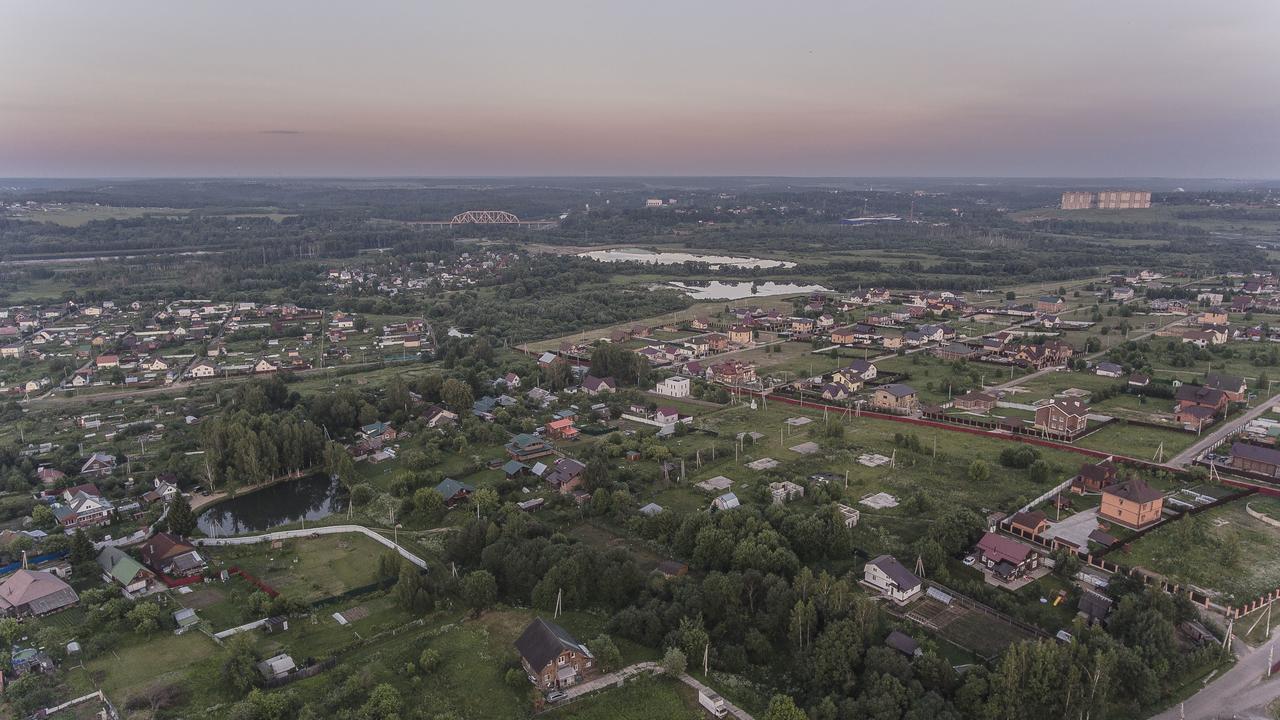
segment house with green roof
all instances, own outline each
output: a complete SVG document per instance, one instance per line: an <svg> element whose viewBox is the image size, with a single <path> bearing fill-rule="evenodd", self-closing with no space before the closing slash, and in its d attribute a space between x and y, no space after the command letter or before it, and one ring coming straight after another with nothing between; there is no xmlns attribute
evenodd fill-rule
<svg viewBox="0 0 1280 720"><path fill-rule="evenodd" d="M119 548L106 545L98 555L97 561L103 572L105 580L119 584L130 594L147 594L162 587L158 582L155 574Z"/></svg>
<svg viewBox="0 0 1280 720"><path fill-rule="evenodd" d="M445 478L442 482L437 485L435 489L444 499L446 506L451 507L457 503L466 500L476 489L472 486L458 481L452 478Z"/></svg>
<svg viewBox="0 0 1280 720"><path fill-rule="evenodd" d="M522 462L552 454L554 450L551 445L538 436L522 433L514 437L511 442L507 443L504 447L509 456L513 459Z"/></svg>

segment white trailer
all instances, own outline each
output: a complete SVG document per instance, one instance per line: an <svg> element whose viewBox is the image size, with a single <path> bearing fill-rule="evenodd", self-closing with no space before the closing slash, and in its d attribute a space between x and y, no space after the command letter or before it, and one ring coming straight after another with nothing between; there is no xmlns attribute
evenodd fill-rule
<svg viewBox="0 0 1280 720"><path fill-rule="evenodd" d="M725 717L727 710L724 701L718 694L708 690L699 690L699 703L703 707L715 717Z"/></svg>

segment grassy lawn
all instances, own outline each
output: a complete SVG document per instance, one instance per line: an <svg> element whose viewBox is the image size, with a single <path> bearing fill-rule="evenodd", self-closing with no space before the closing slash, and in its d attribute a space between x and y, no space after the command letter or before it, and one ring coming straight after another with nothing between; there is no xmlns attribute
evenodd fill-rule
<svg viewBox="0 0 1280 720"><path fill-rule="evenodd" d="M1113 559L1124 564L1135 564L1165 575L1176 581L1221 592L1227 602L1245 602L1280 585L1280 529L1268 525L1250 516L1245 509L1247 503L1255 510L1280 519L1280 500L1253 496L1164 526L1138 540L1127 554L1116 555Z"/></svg>
<svg viewBox="0 0 1280 720"><path fill-rule="evenodd" d="M310 602L338 594L376 581L377 559L386 549L367 537L357 534L341 534L283 541L283 547L276 549L269 543L206 549L214 568L235 565L252 574L290 598Z"/></svg>
<svg viewBox="0 0 1280 720"><path fill-rule="evenodd" d="M681 682L663 677L643 677L630 682L622 688L613 688L596 693L578 701L546 713L544 717L568 720L646 720L654 718L695 720L704 717L698 704L696 691Z"/></svg>
<svg viewBox="0 0 1280 720"><path fill-rule="evenodd" d="M1139 459L1153 460L1162 443L1165 460L1192 445L1198 439L1195 434L1127 424L1122 421L1110 425L1079 440L1074 444L1082 447L1111 452Z"/></svg>
<svg viewBox="0 0 1280 720"><path fill-rule="evenodd" d="M159 631L149 638L138 638L130 644L116 647L112 651L84 663L84 668L72 668L67 671L67 681L74 688L88 692L100 687L118 704L122 704L126 698L154 684L182 681L191 669L218 656L221 652L213 640L199 632L189 632L179 636Z"/></svg>
<svg viewBox="0 0 1280 720"><path fill-rule="evenodd" d="M1017 386L1017 390L1006 399L1016 402L1029 404L1037 400L1053 397L1057 394L1072 388L1093 392L1111 388L1124 382L1123 379L1099 376L1090 372L1051 372L1036 378L1031 379Z"/></svg>
<svg viewBox="0 0 1280 720"><path fill-rule="evenodd" d="M672 508L706 507L713 497L692 486L697 482L722 474L735 482L732 489L744 504L770 503L765 486L775 479L801 480L816 472L832 473L842 478L848 472L848 488L840 481L837 494L850 504L869 494L885 491L904 501L899 507L881 510L863 507L863 524L874 529L883 528L893 540L908 541L923 532L933 511L951 505L990 510L1015 508L1047 489L1029 480L1026 471L1004 468L997 463L1000 452L1011 445L1006 441L943 430L935 430L879 419L842 417L831 413L826 422L844 424L844 438L827 438L823 433L823 413L771 402L768 409L737 405L702 415L697 424L717 434L689 434L669 441L672 453L692 459L699 450L702 465L687 459L685 481L673 476L670 487L659 482L650 495L639 499ZM1041 448L1042 455L1055 469L1049 481L1058 482L1080 467L1080 455ZM967 469L974 458L986 460L991 477L980 484L968 480ZM896 457L895 466L868 467L856 461L864 452ZM922 451L915 452L895 445L895 434L915 434ZM746 439L735 461L734 438L738 432L761 432L764 436L754 443ZM746 467L747 463L767 456L781 462L774 470L757 471ZM788 449L805 441L817 442L821 451L804 456ZM811 424L793 430L783 422L796 415L811 418ZM912 507L904 500L919 495L924 508Z"/></svg>

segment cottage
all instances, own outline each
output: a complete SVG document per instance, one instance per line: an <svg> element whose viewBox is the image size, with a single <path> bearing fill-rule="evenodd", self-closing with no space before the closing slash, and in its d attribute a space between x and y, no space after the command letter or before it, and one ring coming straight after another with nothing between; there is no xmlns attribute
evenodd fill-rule
<svg viewBox="0 0 1280 720"><path fill-rule="evenodd" d="M79 474L88 477L104 477L113 473L116 466L116 460L114 456L105 453L95 452L82 464Z"/></svg>
<svg viewBox="0 0 1280 720"><path fill-rule="evenodd" d="M158 532L139 547L139 555L145 565L160 575L175 578L195 576L201 574L206 567L206 563L194 546L174 534L166 532Z"/></svg>
<svg viewBox="0 0 1280 720"><path fill-rule="evenodd" d="M751 327L746 325L735 325L730 328L728 332L728 341L732 344L744 346L752 344L754 338L754 334Z"/></svg>
<svg viewBox="0 0 1280 720"><path fill-rule="evenodd" d="M585 468L581 462L568 458L559 458L553 465L552 469L546 478L551 487L561 494L569 494L578 488L581 484Z"/></svg>
<svg viewBox="0 0 1280 720"><path fill-rule="evenodd" d="M1048 529L1048 524L1047 517L1043 511L1033 511L1031 512L1021 512L1014 514L1010 520L1012 528L1033 535L1039 535Z"/></svg>
<svg viewBox="0 0 1280 720"><path fill-rule="evenodd" d="M78 595L68 584L51 573L21 568L0 582L0 614L11 617L39 616L51 613L73 605L78 602Z"/></svg>
<svg viewBox="0 0 1280 720"><path fill-rule="evenodd" d="M572 440L579 437L580 433L579 429L575 427L573 419L569 418L560 418L547 423L546 428L546 432L549 438L561 440Z"/></svg>
<svg viewBox="0 0 1280 720"><path fill-rule="evenodd" d="M881 555L867 562L864 567L864 583L877 590L884 596L902 605L923 591L922 580L909 571L895 558L889 555Z"/></svg>
<svg viewBox="0 0 1280 720"><path fill-rule="evenodd" d="M516 641L515 646L527 675L532 683L540 689L552 689L570 686L581 680L583 674L591 670L595 658L587 647L581 644L563 628L538 616L527 627Z"/></svg>
<svg viewBox="0 0 1280 720"><path fill-rule="evenodd" d="M656 385L654 392L660 395L676 398L682 398L689 397L691 393L691 383L689 378L677 376L673 376L663 380Z"/></svg>
<svg viewBox="0 0 1280 720"><path fill-rule="evenodd" d="M1138 477L1127 481L1102 489L1102 502L1098 512L1099 517L1132 529L1142 529L1154 524L1160 520L1163 507L1164 496Z"/></svg>
<svg viewBox="0 0 1280 720"><path fill-rule="evenodd" d="M1078 494L1084 494L1088 492L1098 492L1116 482L1117 474L1117 468L1109 459L1094 463L1086 463L1081 465L1079 472L1072 480L1071 490Z"/></svg>
<svg viewBox="0 0 1280 720"><path fill-rule="evenodd" d="M977 545L977 552L980 562L996 577L1007 582L1021 577L1039 567L1041 558L1040 553L1037 549L993 532L986 532Z"/></svg>
<svg viewBox="0 0 1280 720"><path fill-rule="evenodd" d="M511 441L504 445L505 450L511 458L523 463L536 458L554 454L554 448L537 436L522 433L515 436Z"/></svg>
<svg viewBox="0 0 1280 720"><path fill-rule="evenodd" d="M914 410L919 404L917 392L907 384L891 383L877 388L873 394L871 402L872 407L879 410L902 412Z"/></svg>
<svg viewBox="0 0 1280 720"><path fill-rule="evenodd" d="M599 378L589 374L583 381L582 386L585 391L592 396L604 393L611 393L616 391L617 383L612 377Z"/></svg>
<svg viewBox="0 0 1280 720"><path fill-rule="evenodd" d="M1207 373L1203 385L1207 388L1219 390L1226 396L1228 402L1242 402L1246 400L1248 388L1246 382L1243 378L1217 373Z"/></svg>
<svg viewBox="0 0 1280 720"><path fill-rule="evenodd" d="M97 562L103 572L104 579L118 584L128 593L146 593L158 587L155 573L118 548L111 546L106 546L98 553Z"/></svg>
<svg viewBox="0 0 1280 720"><path fill-rule="evenodd" d="M1117 364L1108 362L1100 362L1095 367L1095 374L1102 377L1119 378L1123 373L1123 367Z"/></svg>
<svg viewBox="0 0 1280 720"><path fill-rule="evenodd" d="M953 401L953 407L959 410L970 412L983 413L987 413L993 410L997 405L998 399L994 395L981 391L976 390L965 394L957 398Z"/></svg>
<svg viewBox="0 0 1280 720"><path fill-rule="evenodd" d="M463 483L451 478L446 478L435 487L435 490L444 500L446 507L453 507L458 503L464 501L470 497L475 489L473 486Z"/></svg>
<svg viewBox="0 0 1280 720"><path fill-rule="evenodd" d="M1055 399L1050 402L1037 408L1035 415L1034 427L1040 430L1065 435L1074 435L1086 429L1089 412L1089 408L1080 401L1073 399Z"/></svg>

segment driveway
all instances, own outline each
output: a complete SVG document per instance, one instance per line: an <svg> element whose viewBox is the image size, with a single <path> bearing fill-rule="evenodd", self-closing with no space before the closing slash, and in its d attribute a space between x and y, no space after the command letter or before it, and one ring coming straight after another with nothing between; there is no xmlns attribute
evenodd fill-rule
<svg viewBox="0 0 1280 720"><path fill-rule="evenodd" d="M576 685L565 690L566 699L552 707L559 707L594 692L620 685L630 678L643 673L655 674L662 671L656 662L641 662L601 676L592 680ZM741 720L755 720L752 716L725 699L724 705L728 711L727 717L735 717ZM715 691L687 674L682 674L678 680L697 690L714 693Z"/></svg>
<svg viewBox="0 0 1280 720"><path fill-rule="evenodd" d="M1081 548L1088 548L1088 536L1097 528L1097 515L1098 509L1094 507L1077 513L1066 518L1059 522L1050 523L1049 529L1043 534L1049 538L1059 538L1072 543Z"/></svg>

